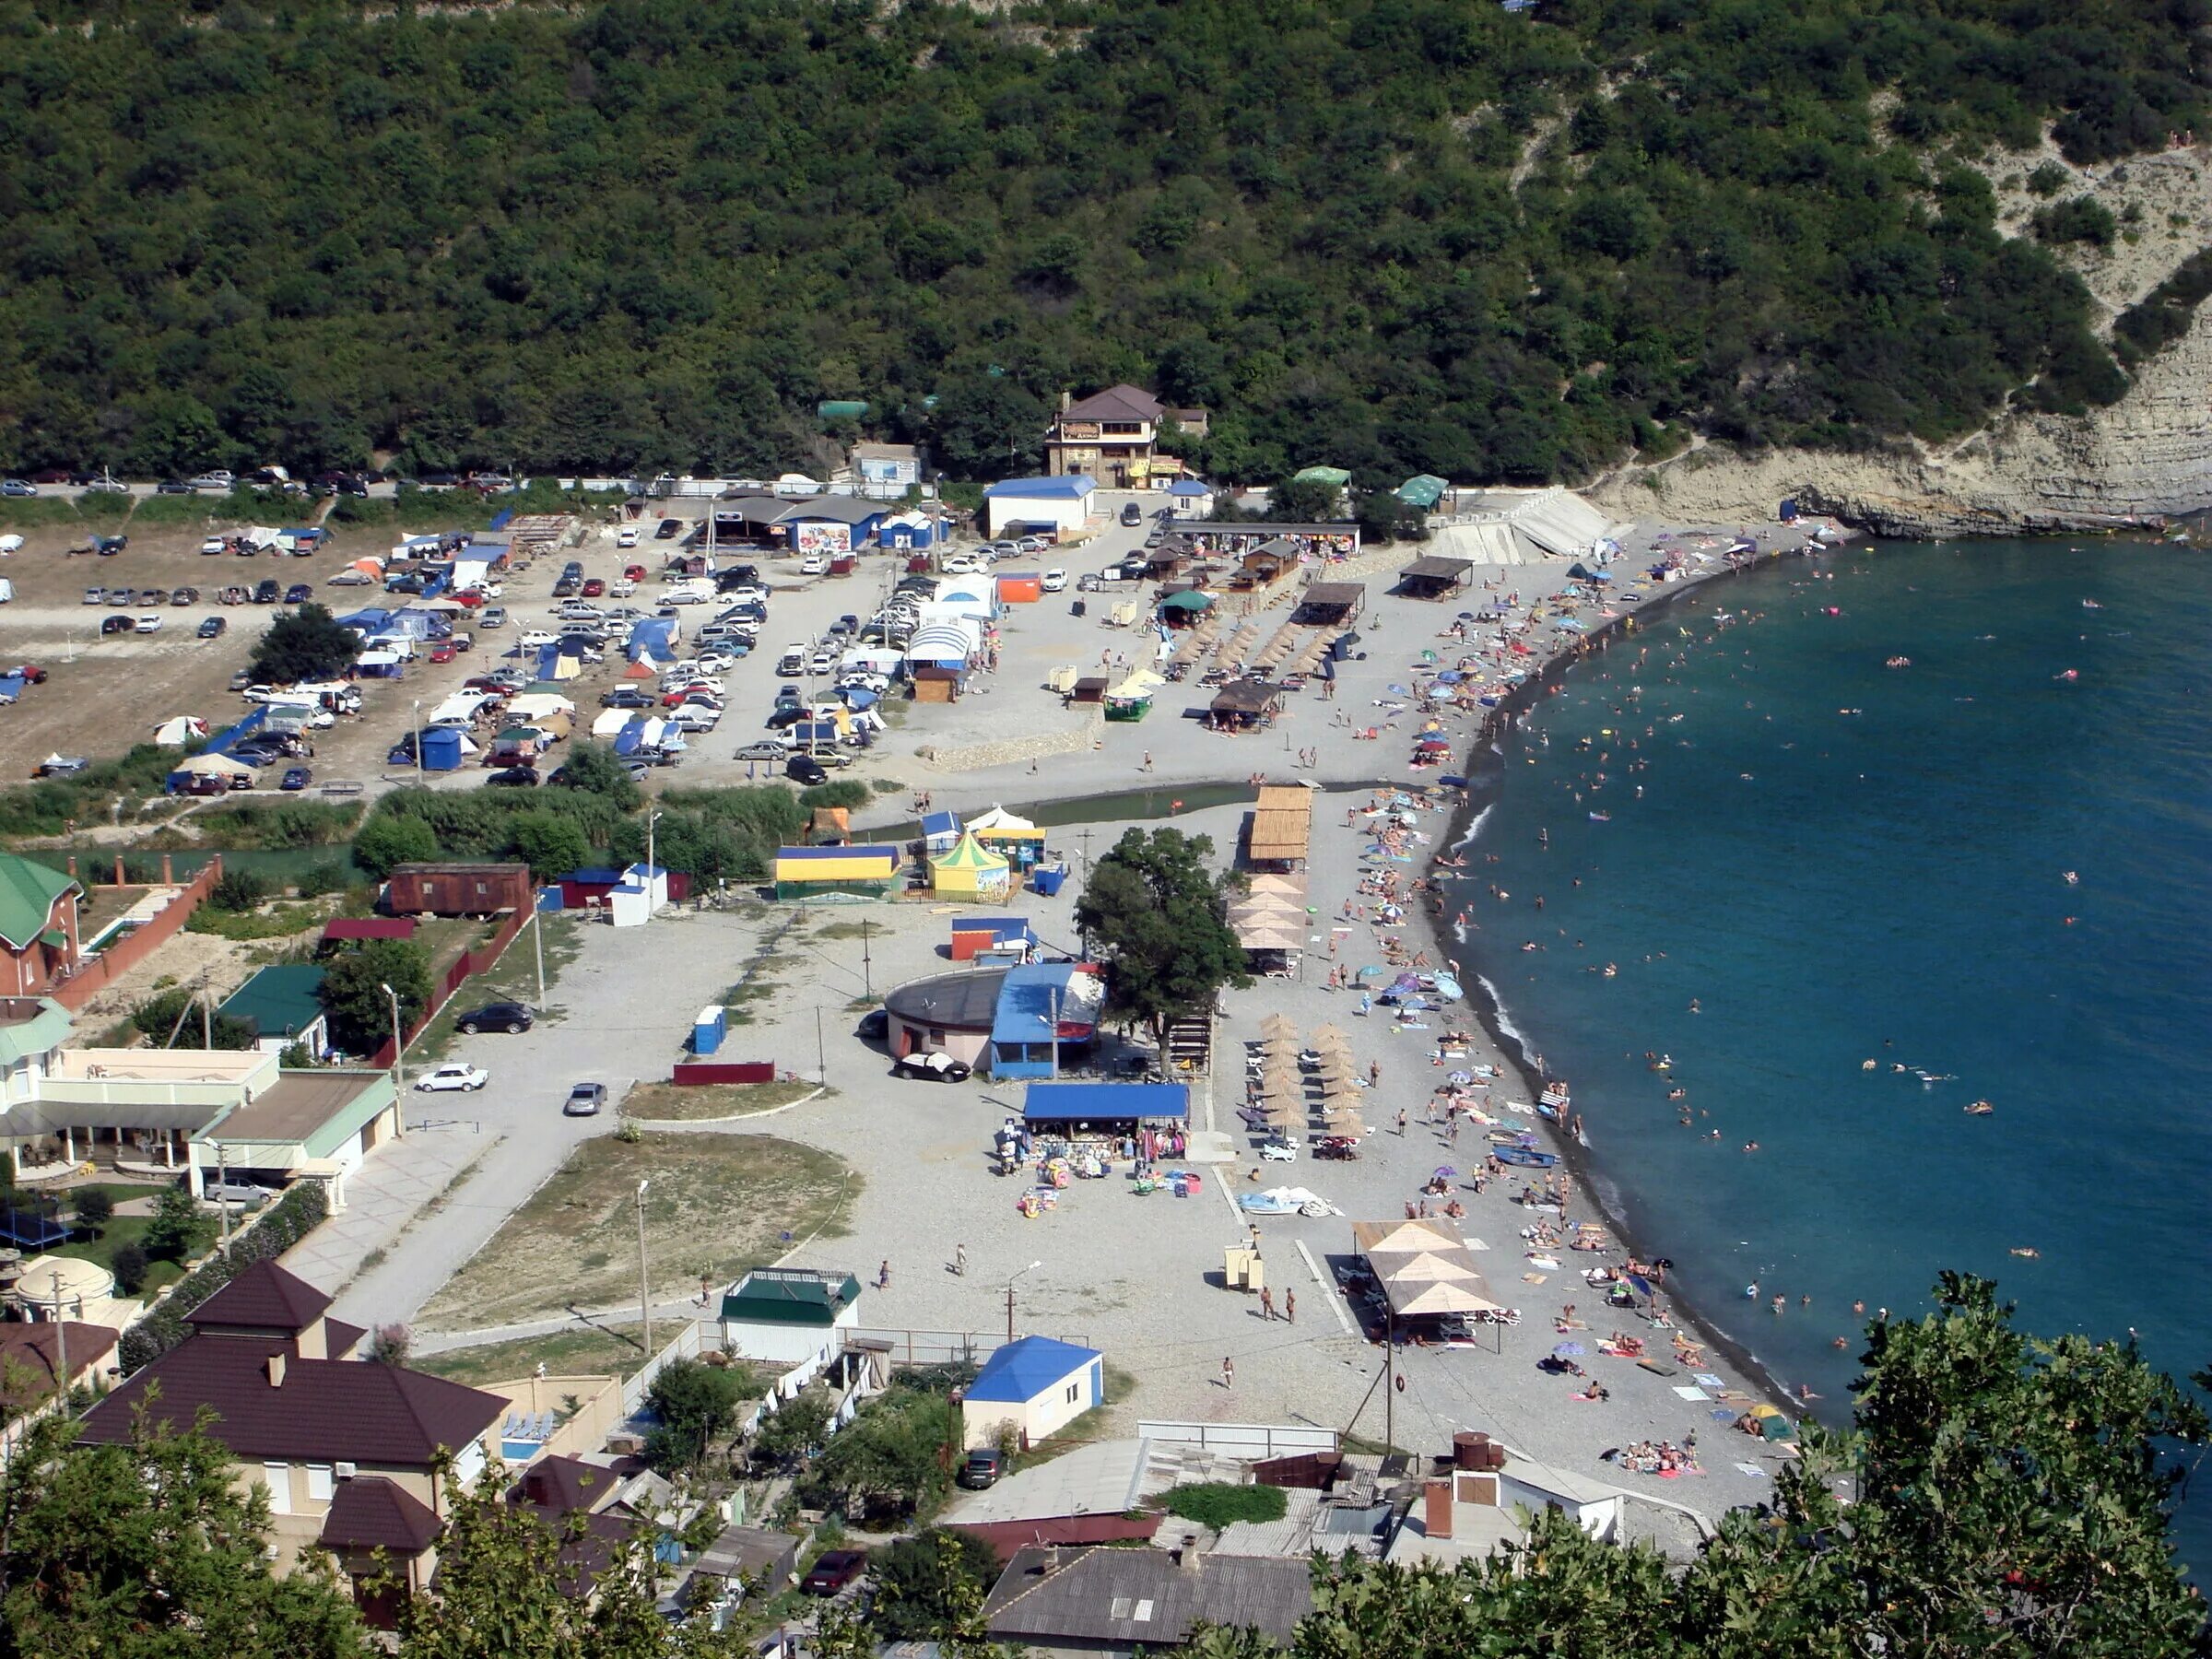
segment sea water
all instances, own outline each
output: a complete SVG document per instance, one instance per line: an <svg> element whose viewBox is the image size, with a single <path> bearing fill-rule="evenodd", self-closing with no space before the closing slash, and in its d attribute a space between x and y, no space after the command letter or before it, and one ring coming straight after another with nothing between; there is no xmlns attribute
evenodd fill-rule
<svg viewBox="0 0 2212 1659"><path fill-rule="evenodd" d="M1689 594L1576 668L1500 744L1501 787L1453 897L1470 911L1463 955L1584 1116L1597 1180L1644 1249L1674 1259L1682 1291L1791 1389L1808 1384L1840 1421L1863 1345L1853 1304L1916 1314L1945 1268L1994 1277L2030 1330L2139 1337L2150 1361L2180 1375L2212 1362L2206 1229L2212 1160L2212 559L2183 547L1983 543L1895 546L1780 562ZM2212 1564L2212 1488L2183 1514L2184 1559Z"/></svg>

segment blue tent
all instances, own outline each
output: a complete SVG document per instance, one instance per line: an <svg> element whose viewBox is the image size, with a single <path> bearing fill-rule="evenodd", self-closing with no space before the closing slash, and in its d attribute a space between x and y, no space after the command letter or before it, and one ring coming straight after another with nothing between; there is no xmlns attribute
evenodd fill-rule
<svg viewBox="0 0 2212 1659"><path fill-rule="evenodd" d="M614 751L618 757L626 759L638 754L643 746L646 727L642 719L634 717L617 733L613 743Z"/></svg>

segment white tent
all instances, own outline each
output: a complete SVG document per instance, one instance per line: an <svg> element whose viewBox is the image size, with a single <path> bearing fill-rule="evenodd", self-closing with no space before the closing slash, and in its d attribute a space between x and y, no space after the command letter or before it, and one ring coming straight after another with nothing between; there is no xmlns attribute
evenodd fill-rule
<svg viewBox="0 0 2212 1659"><path fill-rule="evenodd" d="M591 735L595 737L610 738L619 734L629 722L631 711L616 708L602 711L594 719L591 727Z"/></svg>
<svg viewBox="0 0 2212 1659"><path fill-rule="evenodd" d="M577 705L572 700L552 693L529 693L513 697L507 705L507 714L513 719L525 721L554 713L575 714Z"/></svg>
<svg viewBox="0 0 2212 1659"><path fill-rule="evenodd" d="M994 804L992 809L967 819L967 829L971 831L994 830L1028 830L1037 828L1032 821L1007 811L1001 806Z"/></svg>
<svg viewBox="0 0 2212 1659"><path fill-rule="evenodd" d="M182 747L190 740L206 735L207 727L205 721L197 716L177 715L161 722L153 728L153 743L162 747Z"/></svg>

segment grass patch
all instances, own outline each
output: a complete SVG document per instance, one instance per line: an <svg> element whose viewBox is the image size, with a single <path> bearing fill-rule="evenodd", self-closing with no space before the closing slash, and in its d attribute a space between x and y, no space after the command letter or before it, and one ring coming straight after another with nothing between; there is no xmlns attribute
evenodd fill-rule
<svg viewBox="0 0 2212 1659"><path fill-rule="evenodd" d="M51 1248L48 1253L92 1262L112 1271L114 1253L128 1243L143 1245L152 1217L115 1215L105 1223L97 1238L79 1232L64 1243ZM77 1195L96 1186L105 1191L118 1206L129 1200L157 1197L161 1189L143 1184L100 1182L71 1187L60 1193L65 1213ZM151 1262L140 1297L148 1297L183 1276L185 1266L163 1259ZM234 1217L234 1228L242 1218Z"/></svg>
<svg viewBox="0 0 2212 1659"><path fill-rule="evenodd" d="M1236 1522L1268 1523L1281 1519L1287 1512L1287 1496L1282 1489L1267 1486L1200 1483L1176 1487L1166 1495L1165 1509L1171 1514L1193 1520L1217 1532Z"/></svg>
<svg viewBox="0 0 2212 1659"><path fill-rule="evenodd" d="M641 1181L651 1180L645 1208L646 1251L654 1281L665 1290L697 1283L702 1276L724 1282L785 1253L784 1236L806 1238L840 1214L859 1180L835 1155L774 1138L674 1132L594 1139L578 1147L559 1171L510 1216L491 1240L449 1280L422 1313L429 1328L477 1327L547 1317L571 1307L619 1306L637 1293L636 1188ZM605 1257L600 1266L582 1265L594 1253Z"/></svg>
<svg viewBox="0 0 2212 1659"><path fill-rule="evenodd" d="M637 1336L627 1330L586 1326L575 1330L453 1350L411 1359L410 1367L470 1386L529 1376L541 1363L550 1376L608 1375L626 1378L640 1368L646 1358Z"/></svg>
<svg viewBox="0 0 2212 1659"><path fill-rule="evenodd" d="M831 922L817 930L811 936L818 941L878 937L885 935L886 930L882 924L845 921Z"/></svg>
<svg viewBox="0 0 2212 1659"><path fill-rule="evenodd" d="M672 1083L640 1084L632 1088L622 1104L625 1116L640 1120L694 1121L749 1115L788 1105L814 1092L818 1086L800 1080L779 1080L759 1084L682 1086Z"/></svg>
<svg viewBox="0 0 2212 1659"><path fill-rule="evenodd" d="M335 911L338 901L335 899L282 902L244 912L221 911L211 905L201 905L186 922L186 931L222 937L238 943L287 937L321 927Z"/></svg>
<svg viewBox="0 0 2212 1659"><path fill-rule="evenodd" d="M203 809L194 815L193 825L201 831L206 841L229 851L294 848L339 844L349 840L364 811L362 805L299 801L276 803L242 802Z"/></svg>
<svg viewBox="0 0 2212 1659"><path fill-rule="evenodd" d="M879 778L873 781L872 786L877 794L887 795L903 793L907 790L906 784L899 780L888 778Z"/></svg>
<svg viewBox="0 0 2212 1659"><path fill-rule="evenodd" d="M489 971L471 978L408 1050L410 1065L432 1065L449 1056L458 1018L493 1002L516 1001L533 1007L540 1023L555 1022L566 1012L559 1005L541 1002L538 996L535 947L527 924ZM563 970L582 953L585 922L549 914L534 925L542 926L546 984L549 994Z"/></svg>

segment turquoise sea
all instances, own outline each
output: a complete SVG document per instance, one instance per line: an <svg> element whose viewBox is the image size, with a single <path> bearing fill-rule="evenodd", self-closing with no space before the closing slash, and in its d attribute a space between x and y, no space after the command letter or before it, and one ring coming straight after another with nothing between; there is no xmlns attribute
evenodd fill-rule
<svg viewBox="0 0 2212 1659"><path fill-rule="evenodd" d="M2181 1375L2212 1362L2206 1221L2212 1176L2212 557L2187 548L2128 544L1904 544L1777 563L1692 594L1575 669L1503 739L1501 794L1478 823L1458 901L1471 909L1463 961L1492 985L1504 1021L1572 1085L1600 1185L1644 1248L1675 1259L1683 1293L1792 1389L1808 1383L1840 1418L1860 1347L1853 1303L1912 1312L1946 1267L1993 1276L2030 1328L2139 1335L2151 1361ZM2212 1481L2183 1515L2185 1558L2212 1560Z"/></svg>

